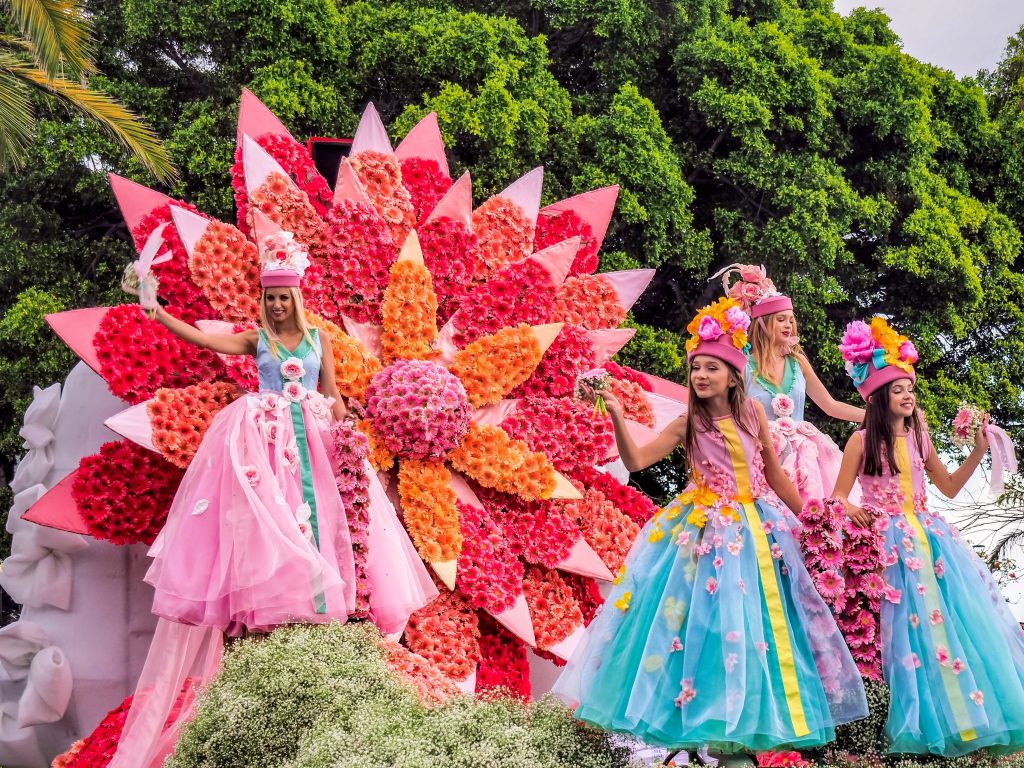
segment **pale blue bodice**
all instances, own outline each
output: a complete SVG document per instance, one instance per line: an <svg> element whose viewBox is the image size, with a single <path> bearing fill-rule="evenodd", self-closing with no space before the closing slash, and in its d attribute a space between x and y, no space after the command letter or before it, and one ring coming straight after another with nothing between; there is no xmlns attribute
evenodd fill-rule
<svg viewBox="0 0 1024 768"><path fill-rule="evenodd" d="M789 396L795 405L791 418L798 421L804 420L804 409L806 398L806 380L795 357L789 355L786 359L786 368L781 387L775 387L756 375L756 365L751 357L748 362L745 372L746 391L748 395L761 403L764 408L769 420L773 421L777 419L772 406L772 401L776 395L781 393Z"/></svg>
<svg viewBox="0 0 1024 768"><path fill-rule="evenodd" d="M260 391L282 392L284 383L281 371L281 363L291 357L297 357L302 361L305 372L301 382L306 390L316 391L319 379L322 350L318 329L310 328L309 333L313 341L312 345L304 338L294 352L278 349L282 359L275 358L270 351L267 338L264 331L260 330L256 356Z"/></svg>

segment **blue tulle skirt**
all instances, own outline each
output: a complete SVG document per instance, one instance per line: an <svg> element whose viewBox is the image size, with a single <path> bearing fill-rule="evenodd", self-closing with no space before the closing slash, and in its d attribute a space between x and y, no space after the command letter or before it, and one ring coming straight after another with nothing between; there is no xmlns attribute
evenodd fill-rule
<svg viewBox="0 0 1024 768"><path fill-rule="evenodd" d="M604 729L629 733L648 743L671 748L695 748L705 744L725 752L822 745L834 738L835 725L865 717L867 706L860 676L832 615L813 586L792 531L795 519L762 499L738 506L738 519L715 514L704 522L705 513L682 500L684 495L662 510L642 529L613 590L553 691L574 706L577 717Z"/></svg>
<svg viewBox="0 0 1024 768"><path fill-rule="evenodd" d="M984 747L1001 754L1024 749L1024 636L985 564L941 517L924 514L912 521L903 515L892 516L886 535L886 582L898 591L882 602L881 616L883 672L892 692L886 728L892 752L929 753L946 756L961 755Z"/></svg>

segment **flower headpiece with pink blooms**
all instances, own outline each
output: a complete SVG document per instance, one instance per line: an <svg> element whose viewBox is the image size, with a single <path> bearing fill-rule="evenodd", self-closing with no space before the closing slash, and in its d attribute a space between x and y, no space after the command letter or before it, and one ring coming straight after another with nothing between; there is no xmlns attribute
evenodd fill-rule
<svg viewBox="0 0 1024 768"><path fill-rule="evenodd" d="M884 385L901 378L917 379L913 366L918 361L918 353L912 341L894 331L884 318L877 316L868 324L858 320L848 324L839 348L846 363L847 370L862 397L867 400L871 394Z"/></svg>
<svg viewBox="0 0 1024 768"><path fill-rule="evenodd" d="M741 264L730 264L711 277L712 280L720 276L727 296L738 301L751 318L756 318L779 312L794 309L791 299L778 291L772 280L767 277L765 267ZM736 274L739 279L730 285L730 279Z"/></svg>
<svg viewBox="0 0 1024 768"><path fill-rule="evenodd" d="M699 355L706 354L725 361L741 372L745 369L747 362L746 352L749 348L747 333L751 320L737 300L723 297L711 304L700 309L686 329L692 334L686 343L688 361Z"/></svg>
<svg viewBox="0 0 1024 768"><path fill-rule="evenodd" d="M273 287L298 287L304 274L310 263L308 252L303 245L295 241L292 232L279 231L263 238L260 243L263 260L261 271L261 284L264 288Z"/></svg>

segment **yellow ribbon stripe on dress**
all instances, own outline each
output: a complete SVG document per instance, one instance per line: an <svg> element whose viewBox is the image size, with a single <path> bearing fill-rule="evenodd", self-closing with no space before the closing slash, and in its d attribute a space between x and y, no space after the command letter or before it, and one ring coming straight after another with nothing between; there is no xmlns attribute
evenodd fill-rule
<svg viewBox="0 0 1024 768"><path fill-rule="evenodd" d="M718 422L718 426L724 437L736 479L738 495L745 512L754 547L771 629L774 639L783 687L795 737L801 737L810 734L802 702L789 630L787 613L783 605L780 587L769 541L752 498L748 467L740 438L732 419L724 419Z"/></svg>
<svg viewBox="0 0 1024 768"><path fill-rule="evenodd" d="M914 530L923 551L923 565L918 572L920 580L925 589L924 599L926 613L930 615L935 609L941 613L940 593L934 569L932 554L925 530L914 510L914 493L911 458L906 436L900 436L896 442L896 457L903 500L902 513ZM941 677L962 741L966 742L974 740L977 735L971 724L963 692L950 666L940 665ZM936 646L941 645L949 650L950 646L944 622L932 625L927 617L921 617L922 622L927 621L933 642Z"/></svg>

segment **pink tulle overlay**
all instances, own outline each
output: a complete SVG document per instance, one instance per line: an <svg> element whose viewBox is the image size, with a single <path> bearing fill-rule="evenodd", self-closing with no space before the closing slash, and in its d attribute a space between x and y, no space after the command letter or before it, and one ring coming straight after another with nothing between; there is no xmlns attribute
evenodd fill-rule
<svg viewBox="0 0 1024 768"><path fill-rule="evenodd" d="M784 470L796 486L801 498L804 503L813 498L821 499L831 496L842 460L842 451L831 438L821 432L809 422L783 417L769 423L773 445Z"/></svg>
<svg viewBox="0 0 1024 768"><path fill-rule="evenodd" d="M314 539L309 510L304 507L301 461L289 403L283 396L267 392L242 397L217 414L182 481L164 527L148 554L154 559L145 579L155 588L153 613L180 623L218 628L230 636L267 631L285 623L345 621L354 607L355 577L349 530L326 448L328 408L321 397L312 392L301 402L316 505L318 544Z"/></svg>

